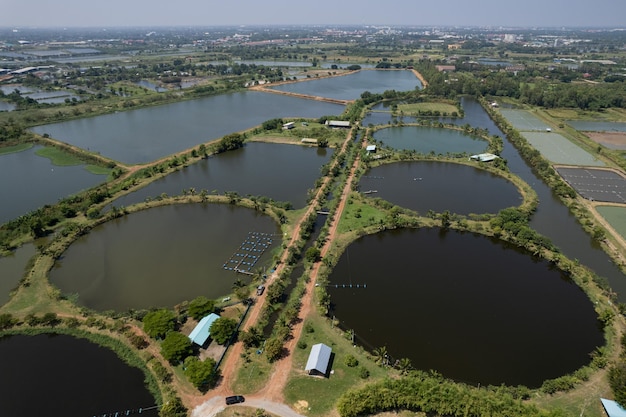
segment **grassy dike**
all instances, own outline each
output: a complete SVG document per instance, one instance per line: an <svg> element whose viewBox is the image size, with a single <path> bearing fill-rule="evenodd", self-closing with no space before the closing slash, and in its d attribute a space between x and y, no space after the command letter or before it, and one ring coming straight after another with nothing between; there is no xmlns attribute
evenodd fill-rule
<svg viewBox="0 0 626 417"><path fill-rule="evenodd" d="M448 404L463 403L469 396L484 412L496 398L509 398L509 407L502 415L559 415L560 411L579 414L583 409L585 414L594 417L603 416L597 395L611 396L606 378L606 367L618 356L620 349L620 338L624 331L624 320L610 300L607 292L596 284L594 274L580 264L546 248L527 244L524 248L545 258L570 274L575 281L587 294L593 304L600 319L604 324L606 344L595 352L588 365L568 375L546 382L541 388L533 390L511 387L483 389L484 393L479 392L474 388L443 379L419 373L403 378L394 370L383 370L388 377L419 386L447 386ZM354 192L350 195L339 226L340 233L321 271L316 296L319 307L323 307L326 297L323 287L333 265L348 245L359 237L388 228L403 227L441 227L440 213L430 217L419 216L409 210L401 209L399 214L393 222L391 212L393 205L380 203L375 199L364 198L360 193ZM435 405L431 402L420 403L392 396L384 400L375 393L385 382L372 376L367 382L352 376L352 390L325 392L321 383L317 390L314 383L294 389L294 393L303 388L314 401L310 405L312 415L319 415L312 410L326 410L331 397L336 398L341 416L348 416L406 409L416 411L443 413L453 411L444 404ZM479 167L501 176L514 183L524 198L518 209L531 214L537 206L537 196L532 188L518 177L505 170L497 169L490 165L446 157L433 158L417 154L411 157L395 152L386 159L371 164L389 163L399 160L434 160L452 163L461 163ZM515 237L491 226L492 215L469 217L452 215L448 228L482 234L518 244ZM316 318L326 325L326 333L333 324L323 317ZM469 406L467 415L482 415ZM394 388L389 385L386 389L402 391L402 383ZM367 403L372 408L358 408ZM294 370L294 381L299 377ZM388 401L386 406L378 401ZM306 333L302 339L306 343ZM286 397L290 396L288 387Z"/></svg>

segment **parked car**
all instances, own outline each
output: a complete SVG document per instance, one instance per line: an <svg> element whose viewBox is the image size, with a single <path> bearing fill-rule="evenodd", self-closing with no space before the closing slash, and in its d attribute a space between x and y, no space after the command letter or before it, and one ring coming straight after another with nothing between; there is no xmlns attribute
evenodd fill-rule
<svg viewBox="0 0 626 417"><path fill-rule="evenodd" d="M261 296L263 293L265 289L265 286L263 285L261 285L257 287L257 291L256 292L257 296Z"/></svg>
<svg viewBox="0 0 626 417"><path fill-rule="evenodd" d="M237 395L235 396L229 396L225 398L226 405L230 405L235 404L242 403L246 400L245 399L243 396Z"/></svg>

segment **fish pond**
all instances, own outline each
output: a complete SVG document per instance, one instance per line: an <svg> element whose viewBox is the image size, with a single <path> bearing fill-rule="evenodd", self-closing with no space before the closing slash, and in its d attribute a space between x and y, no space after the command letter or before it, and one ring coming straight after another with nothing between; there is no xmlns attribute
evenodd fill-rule
<svg viewBox="0 0 626 417"><path fill-rule="evenodd" d="M79 304L99 311L110 310L122 311L155 307L171 307L185 300L191 300L201 295L215 299L231 292L233 283L239 278L248 283L251 277L233 272L235 267L253 273L268 267L275 248L281 245L281 228L269 217L250 209L224 204L180 204L153 208L128 215L103 224L73 243L66 251L50 273L50 282L71 298L76 298Z"/></svg>
<svg viewBox="0 0 626 417"><path fill-rule="evenodd" d="M271 86L272 89L288 92L335 99L346 100L352 100L360 98L361 94L366 91L373 93L382 93L387 90L406 91L410 91L423 88L418 78L411 71L405 70L363 70L356 72L341 76L318 79L313 78L307 81Z"/></svg>
<svg viewBox="0 0 626 417"><path fill-rule="evenodd" d="M589 363L591 351L605 342L593 307L586 294L563 273L546 262L507 244L478 235L433 229L399 229L362 237L350 245L341 256L329 279L328 291L331 296L332 314L340 321L343 328L354 330L358 341L370 349L385 346L394 359L409 358L416 369L439 371L446 377L473 384L540 386L544 380L568 374Z"/></svg>
<svg viewBox="0 0 626 417"><path fill-rule="evenodd" d="M0 416L100 416L106 413L125 415L127 410L134 410L133 416L142 408L140 416L154 417L158 416L154 399L144 384L144 376L141 371L126 364L110 350L94 344L86 340L65 335L41 334L36 336L14 335L0 338L0 387L3 393L0 403Z"/></svg>
<svg viewBox="0 0 626 417"><path fill-rule="evenodd" d="M419 153L426 154L432 153L437 154L453 154L464 153L475 154L484 152L489 144L487 141L467 134L459 130L418 126L403 126L401 127L391 127L382 129L375 132L373 136L375 140L395 149L415 151Z"/></svg>
<svg viewBox="0 0 626 417"><path fill-rule="evenodd" d="M33 131L39 134L48 134L54 138L125 163L135 164L149 162L218 138L231 133L244 130L258 125L267 120L282 117L295 117L318 118L323 115L342 114L343 106L334 104L253 91L216 96L164 105L34 127Z"/></svg>
<svg viewBox="0 0 626 417"><path fill-rule="evenodd" d="M0 207L0 224L16 218L47 204L53 204L63 198L102 183L106 180L106 176L93 174L85 169L85 165L63 166L54 165L49 159L39 156L35 153L44 147L36 146L19 152L0 154L0 177L11 180L0 181L0 196L9 196Z"/></svg>
<svg viewBox="0 0 626 417"><path fill-rule="evenodd" d="M513 206L519 206L522 202L522 197L514 184L503 178L475 167L459 164L441 162L420 161L416 162L402 162L385 164L368 170L359 183L360 192L368 192L368 197L379 197L396 205L411 209L424 216L430 210L437 212L449 211L456 214L485 213L496 213L502 209Z"/></svg>
<svg viewBox="0 0 626 417"><path fill-rule="evenodd" d="M295 208L301 208L306 204L307 190L314 188L316 179L320 176L320 168L331 160L332 150L324 148L314 148L296 145L275 144L252 142L247 142L243 148L219 154L193 164L154 182L145 187L113 201L113 205L120 207L142 202L149 197L153 198L165 193L169 195L179 195L183 189L195 188L198 193L203 189L210 193L216 191L221 194L228 191L235 191L242 196L251 195L268 197L275 201L290 201ZM290 181L284 181L287 176Z"/></svg>

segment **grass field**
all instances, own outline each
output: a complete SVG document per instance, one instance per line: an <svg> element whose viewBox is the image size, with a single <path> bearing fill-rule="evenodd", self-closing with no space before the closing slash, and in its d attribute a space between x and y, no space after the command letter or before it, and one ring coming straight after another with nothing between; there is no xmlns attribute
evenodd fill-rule
<svg viewBox="0 0 626 417"><path fill-rule="evenodd" d="M379 379L389 374L386 370L375 364L368 358L368 354L360 347L354 347L341 330L337 328L331 328L324 318L314 313L306 322L304 331L300 339L301 346L307 346L303 348L296 348L294 353L292 374L284 393L286 404L294 408L302 414L310 416L323 416L330 415L339 397L348 390L356 388L367 383L372 379ZM331 366L332 372L328 378L313 377L306 374L304 370L311 346L318 343L323 343L330 347L334 355ZM358 362L357 366L349 367L345 361L349 354L355 357ZM363 367L371 374L367 379L361 378L360 373Z"/></svg>
<svg viewBox="0 0 626 417"><path fill-rule="evenodd" d="M450 114L454 112L459 112L458 108L453 104L438 102L425 102L421 103L403 104L398 105L398 111L411 114L415 113L424 112L438 112L441 114L445 113Z"/></svg>
<svg viewBox="0 0 626 417"><path fill-rule="evenodd" d="M60 149L52 147L45 147L36 151L36 155L50 159L54 165L61 166L68 166L81 165L83 162L79 158L64 151Z"/></svg>
<svg viewBox="0 0 626 417"><path fill-rule="evenodd" d="M359 197L350 197L342 214L341 221L338 227L338 233L340 234L357 230L361 230L366 227L376 224L385 219L386 214L377 208L359 202Z"/></svg>
<svg viewBox="0 0 626 417"><path fill-rule="evenodd" d="M555 109L543 110L552 117L564 120L577 120L600 121L605 121L626 122L626 109L611 108L604 111L586 111L578 109Z"/></svg>
<svg viewBox="0 0 626 417"><path fill-rule="evenodd" d="M622 207L612 206L599 206L595 208L600 214L622 238L626 239L626 208Z"/></svg>
<svg viewBox="0 0 626 417"><path fill-rule="evenodd" d="M13 146L4 147L0 148L0 155L1 155L20 152L30 148L34 145L31 143L21 143L21 144Z"/></svg>

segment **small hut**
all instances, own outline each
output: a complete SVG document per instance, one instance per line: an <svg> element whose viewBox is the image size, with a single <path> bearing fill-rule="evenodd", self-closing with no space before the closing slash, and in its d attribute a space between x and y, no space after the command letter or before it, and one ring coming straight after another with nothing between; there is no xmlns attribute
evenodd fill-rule
<svg viewBox="0 0 626 417"><path fill-rule="evenodd" d="M332 352L332 349L328 346L322 343L312 345L311 351L306 364L305 370L309 375L326 376L327 374Z"/></svg>

